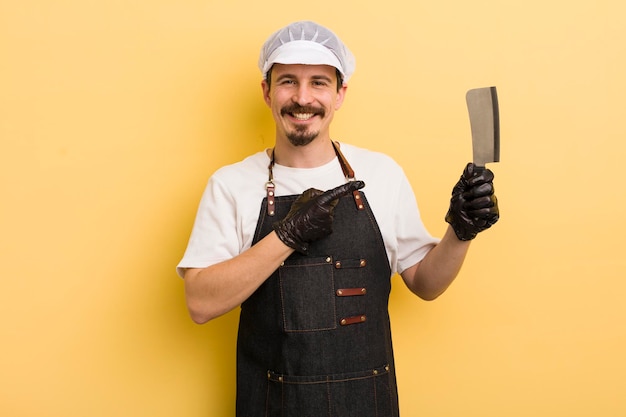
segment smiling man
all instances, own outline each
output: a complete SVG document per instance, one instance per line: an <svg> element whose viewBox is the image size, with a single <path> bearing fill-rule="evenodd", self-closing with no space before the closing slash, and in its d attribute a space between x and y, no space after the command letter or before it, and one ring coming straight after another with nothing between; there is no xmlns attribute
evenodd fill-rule
<svg viewBox="0 0 626 417"><path fill-rule="evenodd" d="M351 52L332 31L311 21L294 22L274 33L262 47L259 60L263 98L270 109L276 125L274 147L218 170L212 175L203 195L187 249L177 269L184 280L188 308L193 320L201 324L241 306L237 350L237 417L297 416L370 417L397 417L399 412L388 306L391 276L398 272L411 292L428 301L442 294L458 274L472 239L498 221L499 212L493 188L493 172L467 165L453 191L446 220L450 225L442 239L433 238L423 226L413 191L401 168L387 156L333 140L330 131L331 122L345 100L348 81L356 66Z"/></svg>
<svg viewBox="0 0 626 417"><path fill-rule="evenodd" d="M295 146L305 146L321 135L330 140L329 129L335 110L339 110L345 95L346 87L338 80L335 68L327 65L309 65L295 64L291 65L275 64L268 79L263 81L263 89L265 101L272 110L274 118L277 123L277 136L285 137Z"/></svg>

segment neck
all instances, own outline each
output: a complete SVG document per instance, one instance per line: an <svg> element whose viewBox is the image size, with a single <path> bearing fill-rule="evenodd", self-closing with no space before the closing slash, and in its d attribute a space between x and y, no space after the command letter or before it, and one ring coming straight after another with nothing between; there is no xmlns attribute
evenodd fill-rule
<svg viewBox="0 0 626 417"><path fill-rule="evenodd" d="M274 159L275 163L285 166L296 168L313 168L324 165L334 159L336 155L330 139L325 139L319 138L304 146L295 146L288 142L282 141L277 141L274 150Z"/></svg>

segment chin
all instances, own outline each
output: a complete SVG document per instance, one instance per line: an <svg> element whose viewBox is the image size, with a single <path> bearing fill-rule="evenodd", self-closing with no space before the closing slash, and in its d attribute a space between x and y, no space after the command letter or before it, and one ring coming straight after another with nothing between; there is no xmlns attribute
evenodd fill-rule
<svg viewBox="0 0 626 417"><path fill-rule="evenodd" d="M293 134L287 135L287 137L291 144L295 146L305 146L309 144L315 140L318 136L320 134L317 132L313 134L304 135L302 134Z"/></svg>

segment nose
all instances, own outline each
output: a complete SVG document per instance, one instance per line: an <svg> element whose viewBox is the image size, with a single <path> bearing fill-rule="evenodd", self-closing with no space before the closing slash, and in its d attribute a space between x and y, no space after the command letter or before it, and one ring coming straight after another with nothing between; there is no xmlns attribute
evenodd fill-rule
<svg viewBox="0 0 626 417"><path fill-rule="evenodd" d="M295 102L302 106L310 104L313 100L313 95L310 86L305 83L301 83L298 87L294 95L293 100Z"/></svg>

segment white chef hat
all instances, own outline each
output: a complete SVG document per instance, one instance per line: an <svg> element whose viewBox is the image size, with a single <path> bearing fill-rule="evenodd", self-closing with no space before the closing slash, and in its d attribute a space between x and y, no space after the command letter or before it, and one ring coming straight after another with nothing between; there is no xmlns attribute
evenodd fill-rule
<svg viewBox="0 0 626 417"><path fill-rule="evenodd" d="M265 78L269 70L274 63L287 64L328 65L337 68L343 77L343 81L345 85L355 70L355 59L350 51L332 31L312 21L299 21L290 24L272 34L262 46L258 63L259 68Z"/></svg>

